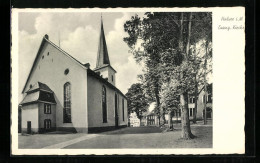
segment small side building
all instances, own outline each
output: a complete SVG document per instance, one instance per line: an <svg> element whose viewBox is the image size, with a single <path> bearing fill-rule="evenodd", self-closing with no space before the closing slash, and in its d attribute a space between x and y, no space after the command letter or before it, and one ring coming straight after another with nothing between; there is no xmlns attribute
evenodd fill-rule
<svg viewBox="0 0 260 163"><path fill-rule="evenodd" d="M26 93L25 97L21 103L20 102L21 109L22 107L21 118L22 126L21 128L23 133L41 133L43 132L55 130L56 124L56 101L54 97L53 91L46 85L40 82L38 82L30 88Z"/></svg>

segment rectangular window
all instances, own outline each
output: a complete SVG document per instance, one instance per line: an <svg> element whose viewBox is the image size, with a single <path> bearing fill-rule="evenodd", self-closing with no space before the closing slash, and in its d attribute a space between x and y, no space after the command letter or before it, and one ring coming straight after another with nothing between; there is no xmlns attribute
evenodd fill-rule
<svg viewBox="0 0 260 163"><path fill-rule="evenodd" d="M205 103L205 95L203 95L202 98L202 102Z"/></svg>
<svg viewBox="0 0 260 163"><path fill-rule="evenodd" d="M211 95L209 93L207 102L211 103L212 101Z"/></svg>
<svg viewBox="0 0 260 163"><path fill-rule="evenodd" d="M45 119L44 122L44 128L46 129L50 129L51 127L51 120L49 119Z"/></svg>
<svg viewBox="0 0 260 163"><path fill-rule="evenodd" d="M44 104L44 114L51 114L51 104Z"/></svg>
<svg viewBox="0 0 260 163"><path fill-rule="evenodd" d="M123 122L124 120L124 99L122 99L122 110Z"/></svg>
<svg viewBox="0 0 260 163"><path fill-rule="evenodd" d="M179 109L179 115L181 118L181 109Z"/></svg>
<svg viewBox="0 0 260 163"><path fill-rule="evenodd" d="M193 116L195 113L195 108L193 108Z"/></svg>
<svg viewBox="0 0 260 163"><path fill-rule="evenodd" d="M191 117L192 115L192 108L189 108L190 114Z"/></svg>
<svg viewBox="0 0 260 163"><path fill-rule="evenodd" d="M189 103L195 103L195 98L194 97L190 97L189 99Z"/></svg>

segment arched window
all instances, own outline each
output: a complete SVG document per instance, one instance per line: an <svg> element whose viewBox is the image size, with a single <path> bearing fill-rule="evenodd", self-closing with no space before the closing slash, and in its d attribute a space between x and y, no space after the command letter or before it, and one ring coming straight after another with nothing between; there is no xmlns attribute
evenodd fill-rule
<svg viewBox="0 0 260 163"><path fill-rule="evenodd" d="M103 119L103 123L106 123L107 121L107 105L106 100L107 102L106 97L106 89L104 85L102 88L102 109Z"/></svg>
<svg viewBox="0 0 260 163"><path fill-rule="evenodd" d="M68 82L64 84L64 105L63 116L64 114L63 119L64 123L71 123L71 86L69 82Z"/></svg>

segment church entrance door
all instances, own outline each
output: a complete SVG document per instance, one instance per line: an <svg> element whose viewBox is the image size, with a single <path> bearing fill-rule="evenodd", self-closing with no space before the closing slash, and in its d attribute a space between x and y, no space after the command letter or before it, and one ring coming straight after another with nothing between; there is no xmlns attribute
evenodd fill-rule
<svg viewBox="0 0 260 163"><path fill-rule="evenodd" d="M115 94L115 127L118 127L118 110L117 109L118 105L117 94Z"/></svg>
<svg viewBox="0 0 260 163"><path fill-rule="evenodd" d="M27 134L31 134L31 121L27 121Z"/></svg>

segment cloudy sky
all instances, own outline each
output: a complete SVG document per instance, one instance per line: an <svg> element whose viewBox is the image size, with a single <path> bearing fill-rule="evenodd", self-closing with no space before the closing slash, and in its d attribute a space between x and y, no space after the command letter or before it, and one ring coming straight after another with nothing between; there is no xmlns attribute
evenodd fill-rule
<svg viewBox="0 0 260 163"><path fill-rule="evenodd" d="M34 60L42 39L45 34L49 34L49 39L57 45L60 43L60 47L82 63L90 63L90 69L95 69L97 53L98 45L98 40L100 32L100 25L101 13L79 12L36 12L20 12L18 16L18 24L19 34L18 38L19 44L18 50L19 54L19 92L21 92L26 80ZM105 33L111 65L117 70L117 81L116 85L124 94L131 85L132 84L138 82L137 75L142 73L142 69L140 65L136 64L132 54L128 52L129 48L123 40L123 38L127 36L123 29L123 25L125 21L130 19L135 13L106 13L102 13ZM138 15L143 15L143 13L138 13Z"/></svg>

